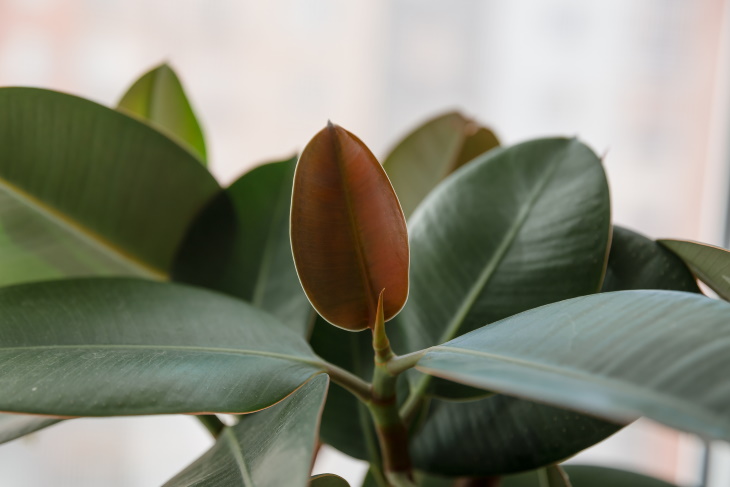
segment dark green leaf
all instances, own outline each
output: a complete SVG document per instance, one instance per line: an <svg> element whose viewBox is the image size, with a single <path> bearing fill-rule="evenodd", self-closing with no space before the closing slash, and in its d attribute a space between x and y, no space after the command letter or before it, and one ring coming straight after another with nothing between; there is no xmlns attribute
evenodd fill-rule
<svg viewBox="0 0 730 487"><path fill-rule="evenodd" d="M187 468L164 485L167 487L305 487L310 484L309 474L317 438L318 423L327 390L328 380L327 376L319 376L306 383L302 387L280 403L266 410L242 417L237 425L225 428L212 448ZM310 483L317 487L347 487L347 483L329 482L324 480Z"/></svg>
<svg viewBox="0 0 730 487"><path fill-rule="evenodd" d="M263 165L241 177L211 202L195 221L186 237L174 267L173 277L177 280L218 290L244 299L256 306L266 310L303 335L307 332L313 311L300 285L293 262L289 238L289 218L292 184L296 158Z"/></svg>
<svg viewBox="0 0 730 487"><path fill-rule="evenodd" d="M435 118L420 126L404 138L384 160L383 165L396 192L405 215L409 217L424 198L440 181L456 169L477 156L499 145L499 141L492 132L477 125L456 112L450 112Z"/></svg>
<svg viewBox="0 0 730 487"><path fill-rule="evenodd" d="M503 395L496 395L483 400L456 403L437 400L431 401L428 419L411 441L412 454L416 467L434 473L453 476L481 476L502 474L540 467L562 460L599 442L619 430L620 426L573 412Z"/></svg>
<svg viewBox="0 0 730 487"><path fill-rule="evenodd" d="M672 427L712 438L730 439L730 388L726 371L730 365L730 304L694 294L665 291L622 291L577 298L553 304L506 319L431 349L418 363L420 370L476 387L482 387L578 411L625 424L644 415Z"/></svg>
<svg viewBox="0 0 730 487"><path fill-rule="evenodd" d="M569 476L573 487L676 487L675 485L660 480L635 473L606 467L581 465L565 465L563 468Z"/></svg>
<svg viewBox="0 0 730 487"><path fill-rule="evenodd" d="M675 240L660 240L659 242L680 257L690 268L697 277L725 300L730 300L730 251L722 248L696 242Z"/></svg>
<svg viewBox="0 0 730 487"><path fill-rule="evenodd" d="M608 188L599 158L577 140L543 139L488 152L446 180L422 204L411 220L412 271L409 303L395 320L402 339L393 340L400 354L426 348L499 319L544 304L598 291L603 274L610 230ZM433 403L433 411L412 443L416 466L429 472L453 475L483 475L536 468L569 456L616 431L617 426L557 409L498 396L473 403ZM428 393L424 380L415 374L414 395ZM472 443L462 441L454 431L475 433Z"/></svg>
<svg viewBox="0 0 730 487"><path fill-rule="evenodd" d="M537 306L598 291L603 275L610 228L608 190L604 172L597 156L577 140L543 139L491 151L451 177L436 189L418 210L411 222L411 290L408 304L397 320L405 342L403 351L414 351L438 344L489 323Z"/></svg>
<svg viewBox="0 0 730 487"><path fill-rule="evenodd" d="M535 141L508 149L496 149L442 183L424 203L411 221L412 287L408 304L388 329L397 352L402 353L437 344L449 321L452 328L444 339L539 304L597 291L602 276L609 231L609 210L606 180L597 157L578 141L555 139ZM433 406L442 412L427 421L412 445L417 466L434 473L446 473L432 468L437 465L461 465L461 469L449 473L467 475L481 473L484 457L474 458L473 450L489 452L489 457L508 461L514 471L535 468L567 457L615 432L619 427L588 417L579 418L576 414L507 398L495 398L493 403L488 399L471 408L469 403ZM448 431L489 431L494 435L478 435L479 445L463 441ZM521 453L525 444L540 448L532 457ZM507 464L491 464L486 473L503 471ZM571 422L570 426L554 422L555 418ZM498 438L515 439L507 446ZM319 354L328 347L313 345ZM341 415L340 424L354 417ZM365 364L372 362L371 355L365 355ZM345 361L338 364L347 368L353 365ZM499 420L498 412L505 414L505 421ZM364 337L360 346L369 346ZM460 413L469 407L468 416ZM564 428L570 436L560 435Z"/></svg>
<svg viewBox="0 0 730 487"><path fill-rule="evenodd" d="M419 458L438 471L459 473L470 471L470 466L479 465L479 469L471 472L484 474L522 470L526 464L534 467L559 461L599 441L618 430L618 426L567 411L504 396L470 404L446 405L439 401L431 402L432 420L426 424L414 443ZM669 288L694 292L698 291L694 278L681 261L656 243L638 234L620 227L615 227L603 291L623 289ZM510 430L517 433L512 441L506 442L503 434L481 435L482 430L501 432ZM478 429L471 428L473 420L480 415L492 419ZM440 445L445 443L457 445L444 454ZM462 443L469 447L459 447Z"/></svg>
<svg viewBox="0 0 730 487"><path fill-rule="evenodd" d="M62 416L98 416L144 414L217 412L240 413L259 410L277 402L322 370L322 365L303 339L269 315L239 300L209 291L175 284L129 279L80 279L21 285L0 289L0 391L0 410Z"/></svg>
<svg viewBox="0 0 730 487"><path fill-rule="evenodd" d="M483 399L493 395L493 393L482 389L469 387L447 380L434 377L432 380L428 396L435 399L443 399L451 401L458 401Z"/></svg>
<svg viewBox="0 0 730 487"><path fill-rule="evenodd" d="M684 263L673 254L657 243L637 233L615 225L613 235L606 274L601 292L640 289L664 289L699 293L700 291L692 274Z"/></svg>
<svg viewBox="0 0 730 487"><path fill-rule="evenodd" d="M203 133L178 77L168 64L162 64L146 73L133 84L123 96L118 105L120 110L149 122L152 126L169 136L194 153L205 166L206 150Z"/></svg>
<svg viewBox="0 0 730 487"><path fill-rule="evenodd" d="M60 419L42 416L33 416L14 414L0 414L0 443L8 442L60 422Z"/></svg>
<svg viewBox="0 0 730 487"><path fill-rule="evenodd" d="M310 487L349 487L349 483L344 479L336 475L332 474L323 474L312 477L310 481Z"/></svg>
<svg viewBox="0 0 730 487"><path fill-rule="evenodd" d="M216 182L191 154L147 125L115 111L87 100L55 92L28 88L0 88L0 264L0 285L70 276L118 275L167 276L174 254L191 220L219 189Z"/></svg>

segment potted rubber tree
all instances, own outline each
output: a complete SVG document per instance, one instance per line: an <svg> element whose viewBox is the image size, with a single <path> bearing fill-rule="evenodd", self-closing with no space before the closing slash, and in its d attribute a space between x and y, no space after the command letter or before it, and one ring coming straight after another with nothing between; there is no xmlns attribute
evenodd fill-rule
<svg viewBox="0 0 730 487"><path fill-rule="evenodd" d="M654 241L611 223L608 185L599 157L578 139L545 138L503 148L492 131L454 112L426 121L396 145L381 164L358 137L331 122L309 142L299 157L260 165L223 189L207 170L204 135L176 74L164 64L141 76L113 109L67 94L32 88L0 88L0 390L0 441L6 442L66 419L122 415L191 414L217 439L212 449L164 485L171 486L347 486L347 481L330 474L311 476L311 465L321 442L371 464L365 486L667 486L665 482L629 472L590 466L560 466L562 462L642 416L706 438L730 439L730 303L730 254L725 249L679 240ZM720 300L701 295L697 277L714 290ZM220 414L234 415L234 424L224 424Z"/></svg>

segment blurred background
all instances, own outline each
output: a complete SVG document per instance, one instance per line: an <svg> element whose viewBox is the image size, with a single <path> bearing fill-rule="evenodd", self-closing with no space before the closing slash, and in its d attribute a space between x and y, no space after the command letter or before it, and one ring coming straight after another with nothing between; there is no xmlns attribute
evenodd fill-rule
<svg viewBox="0 0 730 487"><path fill-rule="evenodd" d="M688 238L728 246L728 187L730 175L730 11L727 0L511 0L267 0L0 0L0 84L46 87L79 95L113 106L136 76L167 60L180 75L206 132L211 170L225 184L255 165L294 154L330 119L360 136L380 156L425 118L454 108L493 128L506 145L536 136L578 135L603 156L612 189L614 221L654 237ZM62 486L152 487L161 484L211 445L208 435L191 417L74 420L0 447L0 467L4 484L11 487ZM703 451L700 440L642 420L571 461L599 463L644 472L686 486L699 485ZM338 473L358 485L366 467L325 449L315 470ZM709 486L730 485L730 446L716 443L712 448Z"/></svg>

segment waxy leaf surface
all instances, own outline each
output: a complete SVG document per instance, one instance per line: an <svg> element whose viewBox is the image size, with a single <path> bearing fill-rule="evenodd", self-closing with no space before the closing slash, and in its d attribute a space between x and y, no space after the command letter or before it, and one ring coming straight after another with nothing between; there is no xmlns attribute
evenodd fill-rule
<svg viewBox="0 0 730 487"><path fill-rule="evenodd" d="M620 429L618 425L566 410L499 394L485 399L467 402L430 400L428 418L411 440L411 451L416 467L435 474L455 476L479 476L496 475L536 468L558 462L603 440Z"/></svg>
<svg viewBox="0 0 730 487"><path fill-rule="evenodd" d="M676 240L660 240L659 242L680 257L697 277L725 300L730 300L730 251L722 248L696 242Z"/></svg>
<svg viewBox="0 0 730 487"><path fill-rule="evenodd" d="M682 260L658 243L630 230L618 226L614 226L613 234L607 269L601 292L642 289L664 289L700 293L694 277Z"/></svg>
<svg viewBox="0 0 730 487"><path fill-rule="evenodd" d="M422 371L467 384L575 410L625 424L644 415L674 428L699 434L709 438L730 439L730 386L726 371L730 366L730 304L695 294L666 291L622 291L572 299L526 312L483 328L431 349L416 366Z"/></svg>
<svg viewBox="0 0 730 487"><path fill-rule="evenodd" d="M493 133L487 129L478 127L474 122L467 119L457 112L450 112L430 120L416 129L405 137L384 160L383 165L398 196L405 215L409 217L420 203L439 182L452 172L479 155L499 145L499 141Z"/></svg>
<svg viewBox="0 0 730 487"><path fill-rule="evenodd" d="M405 221L396 196L383 169L366 146L356 137L338 126L330 124L311 140L302 153L295 172L291 213L291 244L297 271L303 288L312 304L322 317L339 327L355 331L364 329L374 324L378 295L385 289L384 301L385 319L390 319L402 308L408 295L409 252Z"/></svg>
<svg viewBox="0 0 730 487"><path fill-rule="evenodd" d="M410 220L412 263L410 300L391 328L400 335L392 340L398 354L427 348L497 320L537 306L598 291L606 264L610 227L610 212L606 179L599 158L577 139L539 139L507 148L493 149L449 177L429 195ZM430 473L455 475L483 475L536 468L571 455L617 431L618 425L511 398L497 396L472 403L432 401L433 408L412 442L414 465ZM493 433L476 438L478 445L461 441L455 431L488 431ZM413 394L428 395L428 379L413 373ZM525 453L526 444L535 448L535 454ZM471 451L483 453L477 461Z"/></svg>
<svg viewBox="0 0 730 487"><path fill-rule="evenodd" d="M141 118L185 147L192 152L205 164L206 158L206 150L204 138L200 125L188 100L178 76L170 66L163 64L147 72L133 84L123 96L118 105L119 109L128 114Z"/></svg>
<svg viewBox="0 0 730 487"><path fill-rule="evenodd" d="M545 304L599 291L608 250L610 216L607 182L599 159L590 149L575 139L542 139L491 151L453 175L430 195L411 220L411 290L408 304L398 318L398 329L404 334L406 352L429 347L508 316Z"/></svg>
<svg viewBox="0 0 730 487"><path fill-rule="evenodd" d="M281 402L268 409L241 417L237 425L225 428L212 448L187 468L165 484L165 487L303 487L310 485L310 471L316 443L319 420L327 391L328 379L325 375L314 378ZM339 486L348 484L326 483L311 483L316 487Z"/></svg>
<svg viewBox="0 0 730 487"><path fill-rule="evenodd" d="M440 184L411 220L412 279L418 279L418 290L412 288L408 304L387 330L398 354L437 344L450 321L456 324L449 333L458 334L537 305L598 290L605 263L609 231L608 188L597 156L577 141L549 139L491 151ZM534 468L565 458L615 432L619 426L573 413L512 398L496 397L473 403L432 402L433 411L412 443L415 465L433 473L444 473L442 466L449 469L448 474L474 475ZM323 329L313 345L320 355L337 343L345 343ZM463 432L492 430L494 435L477 435L478 445L461 441L456 431ZM355 416L340 415L338 424L350 432L358 427ZM348 350L365 349L368 337L358 337ZM340 366L355 370L350 360L358 355L350 353ZM366 354L360 368L367 371L372 358ZM436 394L447 393L462 399L461 393L439 389ZM535 455L524 455L525 444L535 448ZM347 438L334 445L344 450ZM472 452L476 450L486 454L476 459ZM325 426L330 417L325 413ZM496 459L485 463L484 458Z"/></svg>
<svg viewBox="0 0 730 487"><path fill-rule="evenodd" d="M469 403L456 404L433 400L430 404L431 418L418 433L413 443L414 456L430 468L440 472L483 474L523 470L528 466L534 467L559 461L598 442L619 429L617 425L568 411L502 395L488 399ZM699 292L694 278L682 261L654 241L629 230L615 225L603 291L631 289L666 289ZM478 434L485 429L496 433L488 435ZM445 452L443 445L455 445Z"/></svg>
<svg viewBox="0 0 730 487"><path fill-rule="evenodd" d="M0 285L70 276L133 275L162 278L168 274L176 250L190 221L219 189L218 184L189 152L144 123L90 101L61 93L29 88L2 88L0 92L0 258Z"/></svg>
<svg viewBox="0 0 730 487"><path fill-rule="evenodd" d="M289 236L289 219L292 185L296 157L289 160L262 165L245 174L216 197L196 219L187 234L174 266L173 276L175 280L209 288L239 297L269 312L303 336L308 332L313 311L303 291L294 267Z"/></svg>
<svg viewBox="0 0 730 487"><path fill-rule="evenodd" d="M73 417L148 414L223 412L242 413L272 406L324 369L303 338L271 316L239 300L210 291L174 284L128 279L110 279L69 280L27 284L0 289L0 391L0 411L19 412Z"/></svg>

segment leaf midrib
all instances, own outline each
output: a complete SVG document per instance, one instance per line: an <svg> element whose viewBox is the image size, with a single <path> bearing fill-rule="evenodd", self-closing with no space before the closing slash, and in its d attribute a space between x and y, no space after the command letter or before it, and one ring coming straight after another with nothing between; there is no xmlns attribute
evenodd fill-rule
<svg viewBox="0 0 730 487"><path fill-rule="evenodd" d="M534 188L528 199L521 207L517 217L502 239L493 256L487 263L481 274L472 286L469 292L444 332L439 339L439 343L443 343L452 339L457 335L464 321L491 278L507 254L519 232L527 220L538 199L542 194L563 160L563 156L568 150L564 149L559 156L554 157L556 161L549 170L545 172L543 177Z"/></svg>
<svg viewBox="0 0 730 487"><path fill-rule="evenodd" d="M159 280L165 280L169 277L166 272L146 263L125 251L47 204L38 198L23 190L6 179L0 177L0 190L5 192L21 204L38 213L48 220L87 243L91 246L97 248L100 252L114 260L121 262L125 266L134 268L141 274Z"/></svg>
<svg viewBox="0 0 730 487"><path fill-rule="evenodd" d="M298 362L316 366L322 369L322 363L314 358L310 359L300 356L281 353L255 350L211 347L187 346L161 345L142 345L110 344L90 345L40 345L8 347L0 347L0 352L6 352L40 350L69 350L73 349L88 350L144 350L167 351L192 352L200 352L220 354L245 355L251 355Z"/></svg>
<svg viewBox="0 0 730 487"><path fill-rule="evenodd" d="M375 317L375 304L373 300L378 293L372 286L373 282L370 273L369 267L366 262L364 247L359 229L359 224L352 199L347 182L346 169L343 164L344 158L339 137L335 127L332 131L335 156L335 165L337 167L342 190L344 195L348 216L349 225L355 248L363 287L363 291L370 294L367 298L367 305L371 316ZM367 158L369 154L363 154ZM363 149L358 145L359 150Z"/></svg>
<svg viewBox="0 0 730 487"><path fill-rule="evenodd" d="M256 487L253 481L244 456L237 437L231 427L224 428L224 437L229 444L229 448L239 469L244 486L249 487Z"/></svg>

